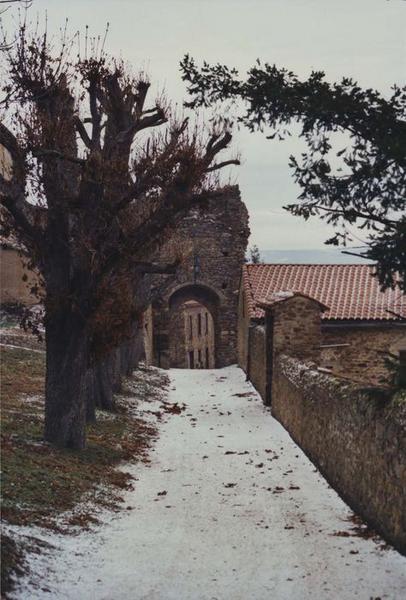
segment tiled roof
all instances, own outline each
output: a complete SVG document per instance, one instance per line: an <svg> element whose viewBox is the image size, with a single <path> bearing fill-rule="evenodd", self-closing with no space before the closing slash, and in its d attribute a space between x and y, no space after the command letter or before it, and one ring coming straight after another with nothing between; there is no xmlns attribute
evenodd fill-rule
<svg viewBox="0 0 406 600"><path fill-rule="evenodd" d="M377 278L373 276L374 267L370 265L344 264L248 264L243 267L243 284L250 318L263 318L264 312L257 303L279 292L297 292L312 297L329 308L322 315L322 320L371 320L398 321L406 318L406 296L398 289L381 292Z"/></svg>
<svg viewBox="0 0 406 600"><path fill-rule="evenodd" d="M305 298L314 302L318 304L321 311L329 310L327 306L315 299L301 292L288 290L290 291L283 291L275 292L268 296L264 299L258 300L256 304L257 306L266 310L273 307L274 305L279 304L288 300L294 297L300 297Z"/></svg>

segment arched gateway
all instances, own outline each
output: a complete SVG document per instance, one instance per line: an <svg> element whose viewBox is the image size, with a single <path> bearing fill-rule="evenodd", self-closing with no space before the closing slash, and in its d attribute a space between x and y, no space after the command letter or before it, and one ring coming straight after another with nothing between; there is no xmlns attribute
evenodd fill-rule
<svg viewBox="0 0 406 600"><path fill-rule="evenodd" d="M219 316L220 298L218 293L209 287L202 284L186 284L175 290L169 298L169 352L172 367L189 368L215 368L218 363L216 351L219 345L218 335L219 331Z"/></svg>
<svg viewBox="0 0 406 600"><path fill-rule="evenodd" d="M176 224L173 237L163 244L156 259L166 263L176 259L181 262L176 275L154 280L156 291L148 325L150 331L152 362L164 368L174 367L183 368L218 368L234 363L237 359L237 308L239 283L249 235L247 210L240 198L238 186L233 186L225 189L202 207L193 209Z"/></svg>

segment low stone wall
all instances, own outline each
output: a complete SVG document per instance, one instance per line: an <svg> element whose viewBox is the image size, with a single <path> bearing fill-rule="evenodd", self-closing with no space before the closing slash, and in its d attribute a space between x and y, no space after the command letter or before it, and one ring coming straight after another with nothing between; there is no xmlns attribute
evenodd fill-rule
<svg viewBox="0 0 406 600"><path fill-rule="evenodd" d="M302 363L295 359L283 355L276 361L272 391L272 412L350 506L361 515L402 553L406 552L406 394L398 394L392 399L386 391L373 388L366 389L318 371L316 367Z"/></svg>
<svg viewBox="0 0 406 600"><path fill-rule="evenodd" d="M266 362L266 341L265 328L259 325L250 328L248 336L249 353L248 366L248 377L251 382L259 393L264 401L266 397L267 373Z"/></svg>

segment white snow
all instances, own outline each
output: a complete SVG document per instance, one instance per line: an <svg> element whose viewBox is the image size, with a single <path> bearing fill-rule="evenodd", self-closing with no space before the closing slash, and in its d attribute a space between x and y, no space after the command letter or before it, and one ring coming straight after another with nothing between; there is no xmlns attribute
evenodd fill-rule
<svg viewBox="0 0 406 600"><path fill-rule="evenodd" d="M15 345L13 345L5 343L0 343L0 347L5 347L13 349L24 350L35 353L45 354L45 351L41 350L34 349L27 347Z"/></svg>
<svg viewBox="0 0 406 600"><path fill-rule="evenodd" d="M113 517L106 514L104 523L93 532L82 533L77 536L46 536L42 538L57 545L57 549L30 558L37 588L27 580L21 581L15 597L19 599L122 600L336 600L382 598L398 599L406 597L406 559L392 549L384 550L372 540L334 536L334 532L350 532L353 525L346 520L351 512L263 405L258 396L239 369L232 367L221 370L171 370L170 401L188 405L181 415L171 415L161 427L160 437L151 455L151 465L124 466L136 475L135 490L125 494L125 510Z"/></svg>

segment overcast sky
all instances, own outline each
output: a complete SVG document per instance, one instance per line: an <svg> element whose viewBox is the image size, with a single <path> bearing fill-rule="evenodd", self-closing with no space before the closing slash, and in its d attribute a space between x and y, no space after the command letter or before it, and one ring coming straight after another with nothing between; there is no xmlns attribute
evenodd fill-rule
<svg viewBox="0 0 406 600"><path fill-rule="evenodd" d="M331 81L352 75L363 86L371 86L387 94L392 83L404 84L406 69L406 2L402 0L68 0L34 0L30 13L42 17L47 10L50 32L56 32L68 16L72 32L89 25L92 34L103 33L106 23L110 23L107 50L115 55L120 54L135 67L146 67L155 89L164 87L172 100L180 102L186 97L186 90L179 73L179 60L188 52L198 61L223 62L244 72L257 58L288 68L306 78L312 69L323 70ZM243 166L235 168L233 175L240 186L243 198L250 213L251 241L263 249L320 249L329 232L324 224L316 219L307 223L282 210L282 205L296 201L299 190L292 180L287 158L302 151L296 138L284 142L268 141L260 134L251 134L244 131L235 133L235 148L242 154Z"/></svg>

